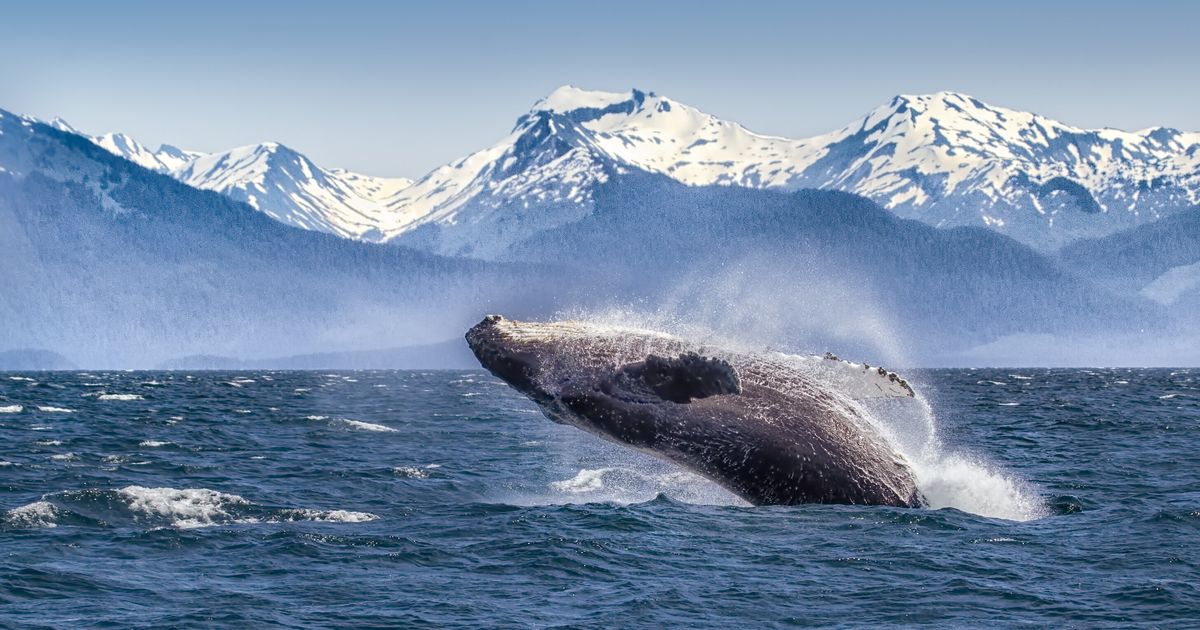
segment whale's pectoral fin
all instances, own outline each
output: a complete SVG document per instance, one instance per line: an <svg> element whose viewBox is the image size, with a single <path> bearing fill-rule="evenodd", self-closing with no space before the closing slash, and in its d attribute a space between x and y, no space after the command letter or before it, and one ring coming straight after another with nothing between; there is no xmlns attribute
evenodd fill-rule
<svg viewBox="0 0 1200 630"><path fill-rule="evenodd" d="M619 371L617 380L627 387L646 393L652 393L659 398L680 404L715 395L740 394L743 389L737 371L725 360L688 353L673 358L650 355L643 361L626 365Z"/></svg>

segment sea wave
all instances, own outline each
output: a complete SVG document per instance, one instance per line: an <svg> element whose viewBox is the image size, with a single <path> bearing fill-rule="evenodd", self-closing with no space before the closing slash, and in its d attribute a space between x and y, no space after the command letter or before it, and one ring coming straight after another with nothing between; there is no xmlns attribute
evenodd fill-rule
<svg viewBox="0 0 1200 630"><path fill-rule="evenodd" d="M98 400L105 401L126 401L143 400L143 396L138 394L132 394L124 393L116 394L102 393L97 398Z"/></svg>
<svg viewBox="0 0 1200 630"><path fill-rule="evenodd" d="M399 432L394 428L379 424L370 423L351 419L341 419L337 421L343 425L353 429L366 431L379 432Z"/></svg>
<svg viewBox="0 0 1200 630"><path fill-rule="evenodd" d="M128 525L189 529L244 524L302 522L359 523L377 520L376 514L352 510L274 507L258 504L238 495L205 488L146 487L131 485L115 490L83 490L54 493L44 496L39 500L4 512L0 524L9 529L52 527L60 525Z"/></svg>
<svg viewBox="0 0 1200 630"><path fill-rule="evenodd" d="M571 477L550 482L546 485L553 494L534 498L531 502L536 504L583 503L612 503L621 505L651 501L662 494L684 503L704 505L748 505L745 501L700 475L657 462L629 462L618 465L595 468L581 468ZM518 503L526 502L519 498Z"/></svg>

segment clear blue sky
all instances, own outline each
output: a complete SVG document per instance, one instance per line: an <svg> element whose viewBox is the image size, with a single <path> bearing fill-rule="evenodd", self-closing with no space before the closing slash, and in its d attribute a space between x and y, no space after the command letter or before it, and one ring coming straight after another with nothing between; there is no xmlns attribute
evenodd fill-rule
<svg viewBox="0 0 1200 630"><path fill-rule="evenodd" d="M598 2L224 2L5 2L0 50L0 108L45 118L60 115L85 132L125 131L153 147L162 142L208 151L275 139L308 154L318 163L380 175L415 175L496 141L535 100L562 83L607 90L649 89L762 132L797 137L830 131L899 93L958 90L995 104L1034 111L1080 126L1109 126L1131 129L1162 125L1200 131L1200 2L1003 2L678 3L613 0Z"/></svg>

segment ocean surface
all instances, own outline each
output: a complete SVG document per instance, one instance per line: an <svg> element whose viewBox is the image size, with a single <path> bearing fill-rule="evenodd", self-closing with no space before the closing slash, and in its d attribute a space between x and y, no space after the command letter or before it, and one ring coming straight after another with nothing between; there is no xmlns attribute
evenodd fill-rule
<svg viewBox="0 0 1200 630"><path fill-rule="evenodd" d="M903 410L878 409L880 426L911 460L933 509L830 506L750 507L701 478L545 419L529 401L480 371L0 373L0 627L744 627L918 625L953 627L1200 627L1200 370L928 370L914 375L922 398Z"/></svg>

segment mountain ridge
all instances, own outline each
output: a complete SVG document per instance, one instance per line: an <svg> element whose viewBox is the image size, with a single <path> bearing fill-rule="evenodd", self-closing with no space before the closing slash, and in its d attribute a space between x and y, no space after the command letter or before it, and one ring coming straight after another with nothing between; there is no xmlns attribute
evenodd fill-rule
<svg viewBox="0 0 1200 630"><path fill-rule="evenodd" d="M897 215L940 227L979 225L1014 237L1046 252L1077 240L1102 236L1154 221L1200 201L1200 134L1157 126L1132 132L1109 129L1083 129L1030 113L991 105L958 91L898 95L836 131L800 140L761 134L661 95L636 89L625 92L591 91L568 85L554 90L519 117L509 134L489 147L449 163L417 179L371 177L322 167L279 143L261 143L204 156L166 146L152 152L124 135L86 136L107 150L196 186L229 194L288 224L362 240L404 242L446 254L496 258L512 242L588 215L594 187L625 167L659 173L689 185L721 185L789 190L812 188L848 191L871 199Z"/></svg>

